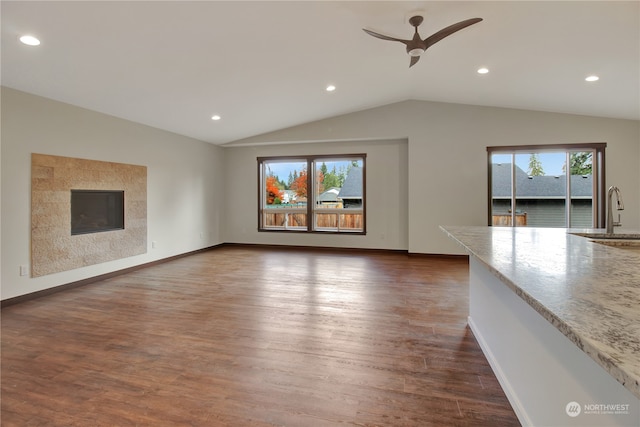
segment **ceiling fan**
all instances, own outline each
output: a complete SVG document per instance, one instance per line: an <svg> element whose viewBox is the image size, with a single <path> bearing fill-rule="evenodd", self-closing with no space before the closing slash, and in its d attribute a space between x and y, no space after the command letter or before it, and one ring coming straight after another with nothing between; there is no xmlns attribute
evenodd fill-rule
<svg viewBox="0 0 640 427"><path fill-rule="evenodd" d="M417 15L410 18L409 22L415 29L412 40L406 40L384 35L365 29L362 30L372 36L385 40L401 42L406 45L407 52L411 58L409 68L417 63L421 54L434 44L448 36L458 31L483 20L480 18L472 18L451 25L437 32L423 40L418 33L418 27L423 21L423 16Z"/></svg>

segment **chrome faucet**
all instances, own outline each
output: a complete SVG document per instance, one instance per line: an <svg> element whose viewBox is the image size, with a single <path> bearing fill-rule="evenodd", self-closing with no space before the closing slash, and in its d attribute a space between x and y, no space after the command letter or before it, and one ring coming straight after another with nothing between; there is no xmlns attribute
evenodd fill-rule
<svg viewBox="0 0 640 427"><path fill-rule="evenodd" d="M606 234L613 234L614 226L621 226L620 218L620 214L618 214L618 221L614 222L613 218L612 199L614 191L616 195L617 211L624 210L624 206L619 188L615 186L611 186L608 190L607 207L606 230Z"/></svg>

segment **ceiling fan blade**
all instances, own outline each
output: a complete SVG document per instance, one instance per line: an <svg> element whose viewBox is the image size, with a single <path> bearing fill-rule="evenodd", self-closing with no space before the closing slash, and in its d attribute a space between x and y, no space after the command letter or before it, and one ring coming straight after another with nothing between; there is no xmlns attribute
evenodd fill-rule
<svg viewBox="0 0 640 427"><path fill-rule="evenodd" d="M362 30L371 36L385 40L394 41L400 42L406 45L406 44L410 42L410 40L405 40L392 37L384 35L365 29Z"/></svg>
<svg viewBox="0 0 640 427"><path fill-rule="evenodd" d="M417 63L419 61L420 57L421 56L411 56L410 63L409 67L411 67Z"/></svg>
<svg viewBox="0 0 640 427"><path fill-rule="evenodd" d="M441 30L426 38L424 41L427 47L429 47L448 36L458 31L476 23L482 21L482 18L472 18L451 25Z"/></svg>

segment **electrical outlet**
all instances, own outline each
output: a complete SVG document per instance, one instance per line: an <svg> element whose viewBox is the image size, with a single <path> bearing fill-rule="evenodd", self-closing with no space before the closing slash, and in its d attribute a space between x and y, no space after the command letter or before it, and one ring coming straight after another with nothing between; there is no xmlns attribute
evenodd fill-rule
<svg viewBox="0 0 640 427"><path fill-rule="evenodd" d="M152 249L155 249L156 247L156 241L152 241L151 244Z"/></svg>
<svg viewBox="0 0 640 427"><path fill-rule="evenodd" d="M29 274L29 270L27 265L20 265L19 269L20 273L20 276L26 276Z"/></svg>

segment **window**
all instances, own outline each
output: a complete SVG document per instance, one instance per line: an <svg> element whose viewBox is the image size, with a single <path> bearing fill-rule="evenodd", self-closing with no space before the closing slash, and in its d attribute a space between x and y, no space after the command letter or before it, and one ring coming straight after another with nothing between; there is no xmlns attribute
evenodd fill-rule
<svg viewBox="0 0 640 427"><path fill-rule="evenodd" d="M496 147L487 147L489 170L489 225L500 226L569 227L578 228L604 227L605 192L604 173L604 156L606 143Z"/></svg>
<svg viewBox="0 0 640 427"><path fill-rule="evenodd" d="M258 158L259 176L259 231L285 231L365 234L365 153L352 155L283 157L272 157Z"/></svg>

